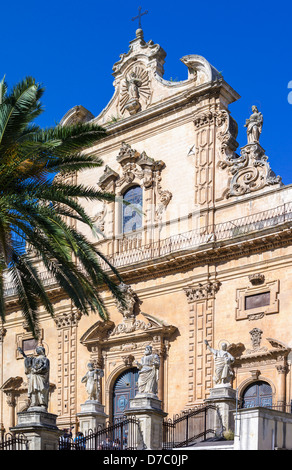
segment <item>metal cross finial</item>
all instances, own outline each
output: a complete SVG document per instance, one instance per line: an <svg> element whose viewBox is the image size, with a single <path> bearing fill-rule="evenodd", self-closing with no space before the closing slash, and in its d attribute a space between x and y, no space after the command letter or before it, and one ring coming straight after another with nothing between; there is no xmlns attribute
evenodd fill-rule
<svg viewBox="0 0 292 470"><path fill-rule="evenodd" d="M139 28L143 28L141 26L141 17L146 14L148 14L148 10L145 10L145 12L141 13L142 7L140 6L139 5L138 10L139 12L137 16L132 18L132 21L135 21L137 18L139 21Z"/></svg>

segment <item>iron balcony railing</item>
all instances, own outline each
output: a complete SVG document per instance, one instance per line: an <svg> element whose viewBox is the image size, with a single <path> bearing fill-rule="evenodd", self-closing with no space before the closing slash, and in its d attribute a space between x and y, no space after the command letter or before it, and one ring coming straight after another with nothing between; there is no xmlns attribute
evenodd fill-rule
<svg viewBox="0 0 292 470"><path fill-rule="evenodd" d="M291 227L292 223L292 202L289 202L272 209L265 210L254 214L210 226L206 226L160 240L119 252L107 256L108 261L116 268L133 265L143 262L151 261L181 252L195 251L211 245L215 243L219 243L245 236L255 234L259 234L268 229L273 229L283 227ZM55 280L52 274L47 272L40 273L44 286L51 286L55 284ZM16 292L12 283L8 282L4 285L4 294L6 297L15 295ZM101 259L101 267L106 270L110 269L107 263Z"/></svg>

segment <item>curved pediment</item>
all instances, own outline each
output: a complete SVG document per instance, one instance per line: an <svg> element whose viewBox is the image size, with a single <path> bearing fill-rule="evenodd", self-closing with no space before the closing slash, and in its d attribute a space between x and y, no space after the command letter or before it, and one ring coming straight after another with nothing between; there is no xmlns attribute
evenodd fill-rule
<svg viewBox="0 0 292 470"><path fill-rule="evenodd" d="M93 119L94 115L89 111L81 105L77 105L70 109L65 115L62 119L60 123L61 126L68 126L73 125L79 123L84 123L89 121Z"/></svg>
<svg viewBox="0 0 292 470"><path fill-rule="evenodd" d="M89 349L98 345L109 345L111 342L116 343L122 340L139 339L143 340L147 335L160 335L166 338L171 336L177 329L175 326L169 325L163 321L149 314L142 313L138 315L128 318L124 318L121 323L116 324L111 321L104 322L102 321L98 321L87 330L80 339L80 342Z"/></svg>
<svg viewBox="0 0 292 470"><path fill-rule="evenodd" d="M107 336L108 332L114 328L114 323L111 321L98 321L92 325L82 336L80 340L81 344L88 346L88 345L97 341L101 341Z"/></svg>

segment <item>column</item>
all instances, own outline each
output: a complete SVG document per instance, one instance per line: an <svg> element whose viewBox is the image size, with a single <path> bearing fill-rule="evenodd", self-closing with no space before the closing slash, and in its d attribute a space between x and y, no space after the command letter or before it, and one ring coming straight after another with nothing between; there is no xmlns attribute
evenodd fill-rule
<svg viewBox="0 0 292 470"><path fill-rule="evenodd" d="M277 405L279 406L279 410L285 411L286 405L286 381L287 365L281 364L283 365L277 365L276 368L278 372L278 394Z"/></svg>

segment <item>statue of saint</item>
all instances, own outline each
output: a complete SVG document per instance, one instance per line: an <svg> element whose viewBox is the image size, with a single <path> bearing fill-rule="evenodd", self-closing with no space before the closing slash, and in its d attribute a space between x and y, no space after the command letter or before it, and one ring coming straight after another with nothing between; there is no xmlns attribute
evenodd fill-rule
<svg viewBox="0 0 292 470"><path fill-rule="evenodd" d="M18 348L20 352L24 358L25 374L27 375L28 387L28 397L30 401L30 405L28 409L35 407L39 407L43 409L47 410L48 406L49 396L49 380L50 364L49 360L46 356L44 347L40 346L37 346L36 351L36 356L26 356L21 348Z"/></svg>
<svg viewBox="0 0 292 470"><path fill-rule="evenodd" d="M136 76L135 72L131 72L129 76L126 80L129 97L131 99L135 99L135 100L139 99L139 88L142 84L142 81Z"/></svg>
<svg viewBox="0 0 292 470"><path fill-rule="evenodd" d="M158 391L158 377L160 364L160 360L158 354L152 354L152 348L149 344L145 349L145 354L142 358L140 363L136 361L136 364L139 370L138 381L138 388L139 394L152 394L156 395Z"/></svg>
<svg viewBox="0 0 292 470"><path fill-rule="evenodd" d="M213 378L215 386L231 386L231 380L233 376L233 372L231 366L234 361L234 357L227 351L227 343L222 343L220 351L212 348L211 348L207 340L204 340L207 347L213 355L214 359L215 369L215 373Z"/></svg>
<svg viewBox="0 0 292 470"><path fill-rule="evenodd" d="M88 394L88 398L89 400L100 401L100 389L101 391L100 382L100 378L104 376L104 373L102 369L95 368L93 364L92 363L88 363L88 370L86 374L81 380L81 382L86 384L86 390Z"/></svg>
<svg viewBox="0 0 292 470"><path fill-rule="evenodd" d="M246 120L246 123L244 127L247 127L247 132L248 144L258 143L259 142L259 138L262 131L263 120L263 116L261 112L259 112L257 107L256 106L252 106L252 113L249 119Z"/></svg>

